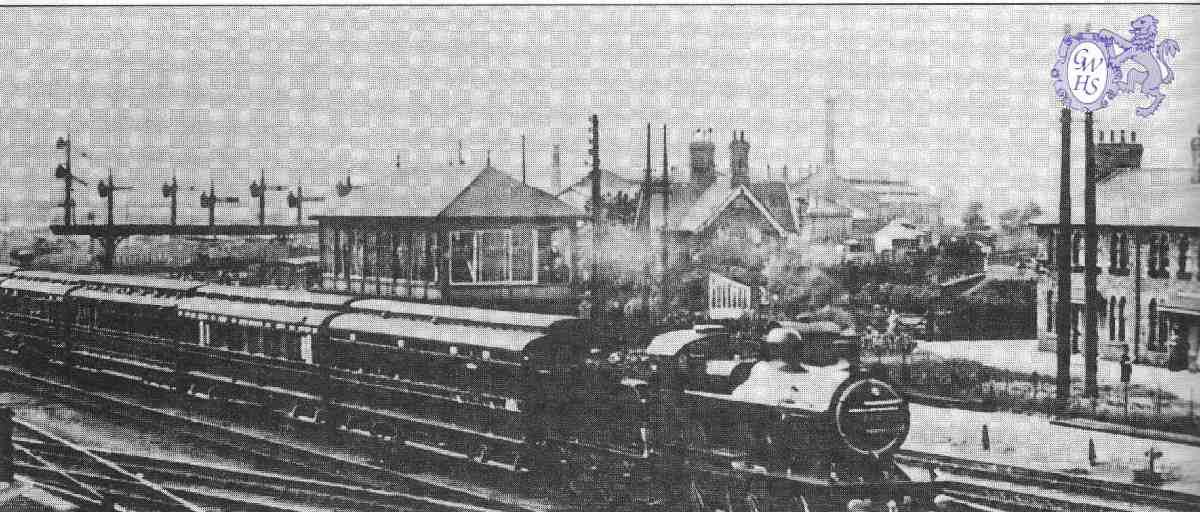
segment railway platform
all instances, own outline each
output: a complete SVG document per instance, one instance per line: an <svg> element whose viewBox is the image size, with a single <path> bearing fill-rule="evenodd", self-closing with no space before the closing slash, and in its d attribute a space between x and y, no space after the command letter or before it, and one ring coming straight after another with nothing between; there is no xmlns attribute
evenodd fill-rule
<svg viewBox="0 0 1200 512"><path fill-rule="evenodd" d="M1113 433L1091 431L1053 423L1051 419L1045 416L1000 412L985 412L940 408L911 404L912 424L921 427L912 429L904 445L905 449L985 462L1084 476L1094 479L1132 484L1134 471L1146 468L1147 453L1152 449L1162 455L1155 460L1155 467L1164 477L1163 489L1200 495L1200 447ZM1095 463L1090 459L1089 444L1095 447ZM987 449L984 448L984 426L987 426Z"/></svg>

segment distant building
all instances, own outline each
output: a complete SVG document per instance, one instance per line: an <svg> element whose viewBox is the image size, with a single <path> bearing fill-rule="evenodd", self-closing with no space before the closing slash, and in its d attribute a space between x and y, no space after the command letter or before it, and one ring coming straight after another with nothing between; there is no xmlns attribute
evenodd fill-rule
<svg viewBox="0 0 1200 512"><path fill-rule="evenodd" d="M363 187L337 199L326 212L313 217L320 223L321 289L357 294L455 302L522 305L535 304L569 307L574 299L570 286L576 275L575 241L577 225L586 215L580 210L489 165L473 176L460 169L396 173L386 186Z"/></svg>
<svg viewBox="0 0 1200 512"><path fill-rule="evenodd" d="M1098 270L1100 357L1118 360L1124 347L1129 347L1131 356L1145 363L1197 370L1197 350L1200 345L1200 274L1197 269L1200 252L1200 136L1191 140L1193 168L1145 169L1141 167L1141 145L1134 142L1114 141L1110 131L1109 143L1097 143L1098 169L1102 178L1097 188ZM1035 221L1041 243L1041 259L1045 269L1038 283L1039 348L1049 351L1056 350L1055 313L1059 291L1055 273L1055 244L1059 235L1057 213L1051 213ZM1082 348L1084 328L1084 233L1082 204L1077 200L1073 205L1071 241L1072 289L1072 337L1078 350Z"/></svg>
<svg viewBox="0 0 1200 512"><path fill-rule="evenodd" d="M643 180L641 194L649 199L642 201L638 216L640 224L660 231L665 217L675 258L703 266L729 265L756 266L756 261L785 247L799 236L802 224L786 180L752 180L749 165L750 143L746 140L744 132L736 133L729 144L730 162L728 175L718 173L715 164L715 145L710 132L698 131L689 145L690 163L690 181L669 183L667 211L664 216L661 181L656 186Z"/></svg>
<svg viewBox="0 0 1200 512"><path fill-rule="evenodd" d="M932 238L928 229L920 227L905 218L898 218L893 220L873 235L874 248L877 254L887 254L893 257L899 257L908 251L927 248L932 244Z"/></svg>

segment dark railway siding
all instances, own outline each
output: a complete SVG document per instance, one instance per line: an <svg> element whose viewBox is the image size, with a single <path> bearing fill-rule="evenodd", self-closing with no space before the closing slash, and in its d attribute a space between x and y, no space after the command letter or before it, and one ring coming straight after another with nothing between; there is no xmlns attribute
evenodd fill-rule
<svg viewBox="0 0 1200 512"><path fill-rule="evenodd" d="M328 480L341 483L370 483L384 489L440 500L508 512L542 512L556 508L546 502L499 494L484 488L468 488L457 482L439 482L435 479L388 469L360 460L352 460L240 431L230 427L187 417L137 403L111 395L87 391L51 380L31 376L5 367L0 373L0 378L19 386L35 388L39 394L50 394L74 406L95 410L118 416L125 420L161 429L166 426L176 427L172 434L187 439L195 439L220 454L297 466L319 480Z"/></svg>
<svg viewBox="0 0 1200 512"><path fill-rule="evenodd" d="M205 486L224 491L238 491L298 503L323 506L368 508L382 510L437 510L457 509L487 512L495 509L471 506L402 493L385 491L365 487L290 476L194 463L110 451L90 450L94 453L114 462L123 468L158 483L167 482L166 487L171 490ZM75 467L87 461L76 452L61 446L37 441L21 439L19 443L32 451L65 467Z"/></svg>

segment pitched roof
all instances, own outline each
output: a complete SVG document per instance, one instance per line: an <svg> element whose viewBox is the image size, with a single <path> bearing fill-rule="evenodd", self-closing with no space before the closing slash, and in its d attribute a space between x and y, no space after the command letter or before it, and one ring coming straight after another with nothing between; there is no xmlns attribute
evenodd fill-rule
<svg viewBox="0 0 1200 512"><path fill-rule="evenodd" d="M790 203L786 188L782 183L761 182L730 188L728 180L719 180L706 190L687 208L686 212L675 225L676 229L693 232L702 230L738 197L743 196L764 215L776 230L783 234L799 231L791 212Z"/></svg>
<svg viewBox="0 0 1200 512"><path fill-rule="evenodd" d="M456 170L435 170L401 173L389 176L388 183L353 190L347 196L337 198L326 213L313 217L371 217L416 218L527 217L583 217L584 213L545 192L515 179L489 165L473 176Z"/></svg>
<svg viewBox="0 0 1200 512"><path fill-rule="evenodd" d="M443 218L464 217L583 217L584 213L560 200L549 193L515 179L503 172L488 166L456 197L438 215Z"/></svg>
<svg viewBox="0 0 1200 512"><path fill-rule="evenodd" d="M1118 171L1097 185L1096 216L1098 225L1182 227L1200 228L1200 183L1193 181L1194 170L1183 168L1144 168ZM1072 202L1072 223L1079 225L1084 223L1082 197L1076 197ZM1057 207L1048 207L1045 214L1031 223L1045 225L1058 224Z"/></svg>

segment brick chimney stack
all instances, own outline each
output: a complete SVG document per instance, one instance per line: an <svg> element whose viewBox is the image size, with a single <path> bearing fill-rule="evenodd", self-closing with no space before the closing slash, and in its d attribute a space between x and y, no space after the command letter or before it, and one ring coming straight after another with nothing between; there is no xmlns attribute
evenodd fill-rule
<svg viewBox="0 0 1200 512"><path fill-rule="evenodd" d="M693 140L689 143L690 165L690 181L703 189L707 189L715 180L716 173L715 168L715 145L712 139L712 132L711 128L706 131L698 129L694 133Z"/></svg>
<svg viewBox="0 0 1200 512"><path fill-rule="evenodd" d="M745 139L745 134L743 130L740 134L740 140L738 134L735 130L734 138L730 143L730 164L731 188L735 188L743 184L749 184L749 178L748 157L750 145Z"/></svg>

